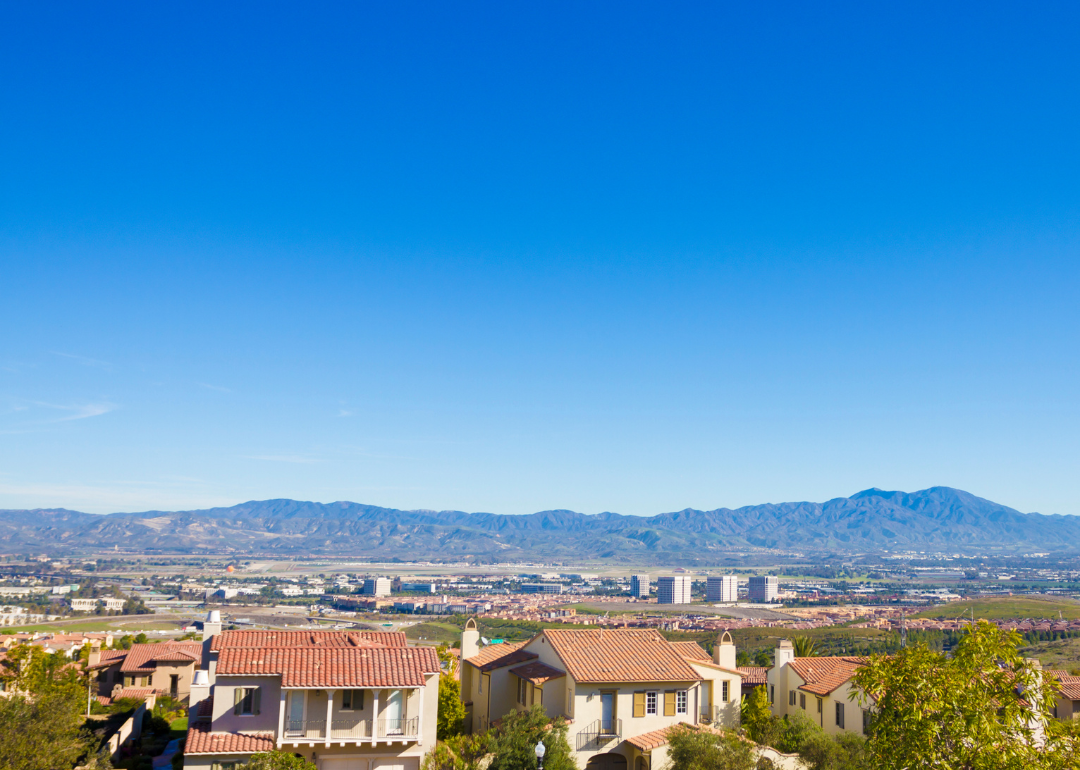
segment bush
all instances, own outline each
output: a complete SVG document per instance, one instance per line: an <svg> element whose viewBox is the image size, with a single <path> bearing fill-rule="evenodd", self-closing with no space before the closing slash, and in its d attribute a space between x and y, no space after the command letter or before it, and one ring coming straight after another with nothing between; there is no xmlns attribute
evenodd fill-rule
<svg viewBox="0 0 1080 770"><path fill-rule="evenodd" d="M673 731L669 736L669 750L670 770L757 770L759 763L752 745L730 733L721 734L684 728Z"/></svg>
<svg viewBox="0 0 1080 770"><path fill-rule="evenodd" d="M495 755L489 770L535 770L536 765L535 746L542 740L546 750L544 761L545 770L578 770L567 739L567 724L563 719L549 720L541 705L534 705L530 710L513 712L504 718L501 726L496 732L489 746L489 751Z"/></svg>

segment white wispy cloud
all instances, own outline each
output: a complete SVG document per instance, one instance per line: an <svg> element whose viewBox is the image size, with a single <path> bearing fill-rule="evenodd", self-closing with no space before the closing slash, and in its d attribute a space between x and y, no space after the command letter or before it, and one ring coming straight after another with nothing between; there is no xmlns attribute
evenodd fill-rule
<svg viewBox="0 0 1080 770"><path fill-rule="evenodd" d="M300 455L244 455L243 458L248 459L264 461L300 464L312 464L322 462L320 458L313 458Z"/></svg>
<svg viewBox="0 0 1080 770"><path fill-rule="evenodd" d="M226 393L230 393L233 391L229 388L200 382L201 383L197 383L199 387L210 390L218 392Z"/></svg>
<svg viewBox="0 0 1080 770"><path fill-rule="evenodd" d="M67 414L45 421L51 423L55 423L79 420L102 415L117 409L117 405L107 402L101 402L65 405L34 401L33 405L61 411Z"/></svg>
<svg viewBox="0 0 1080 770"><path fill-rule="evenodd" d="M356 412L353 410L347 409L341 408L343 409L339 409L338 416L341 417L350 417L355 416Z"/></svg>
<svg viewBox="0 0 1080 770"><path fill-rule="evenodd" d="M53 355L69 359L77 362L83 365L101 368L111 368L111 364L107 362L84 356L58 351L48 351Z"/></svg>

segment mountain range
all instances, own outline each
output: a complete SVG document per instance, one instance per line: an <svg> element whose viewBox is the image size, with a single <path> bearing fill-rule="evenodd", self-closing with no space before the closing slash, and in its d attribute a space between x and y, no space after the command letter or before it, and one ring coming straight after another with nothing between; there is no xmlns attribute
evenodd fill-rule
<svg viewBox="0 0 1080 770"><path fill-rule="evenodd" d="M867 553L885 550L1004 549L1075 550L1080 542L1080 516L1026 514L957 489L936 487L912 493L871 489L822 503L796 502L704 511L691 509L645 517L606 513L591 515L557 509L524 515L393 509L350 502L319 503L280 499L250 502L228 507L192 511L90 514L62 509L0 510L0 552L86 553L115 547L165 553L234 553L238 555L291 557L317 555L413 561L499 561L615 559L641 563L682 561L701 563L731 552L764 549L805 552Z"/></svg>

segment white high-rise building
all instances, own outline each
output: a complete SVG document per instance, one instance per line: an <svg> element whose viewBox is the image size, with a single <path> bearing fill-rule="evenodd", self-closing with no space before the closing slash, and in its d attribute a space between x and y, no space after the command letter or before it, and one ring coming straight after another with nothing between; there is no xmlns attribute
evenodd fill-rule
<svg viewBox="0 0 1080 770"><path fill-rule="evenodd" d="M365 595L370 595L378 597L390 596L392 584L390 578L380 577L365 579L364 581L361 593Z"/></svg>
<svg viewBox="0 0 1080 770"><path fill-rule="evenodd" d="M771 602L776 601L779 591L778 576L756 576L749 579L749 597L751 601L762 602Z"/></svg>
<svg viewBox="0 0 1080 770"><path fill-rule="evenodd" d="M738 598L738 578L734 575L726 575L728 576L708 577L707 582L707 597L708 601L724 602L736 602Z"/></svg>
<svg viewBox="0 0 1080 770"><path fill-rule="evenodd" d="M638 598L647 598L650 593L650 579L648 574L636 574L631 576L631 596Z"/></svg>
<svg viewBox="0 0 1080 770"><path fill-rule="evenodd" d="M658 578L657 588L658 604L689 604L691 600L691 576L666 576Z"/></svg>

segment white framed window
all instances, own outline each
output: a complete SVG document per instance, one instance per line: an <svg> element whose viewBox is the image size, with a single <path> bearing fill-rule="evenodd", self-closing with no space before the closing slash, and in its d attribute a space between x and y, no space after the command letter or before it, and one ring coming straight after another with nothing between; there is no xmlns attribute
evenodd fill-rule
<svg viewBox="0 0 1080 770"><path fill-rule="evenodd" d="M683 715L687 713L688 707L688 692L685 690L676 691L676 714Z"/></svg>
<svg viewBox="0 0 1080 770"><path fill-rule="evenodd" d="M730 701L730 680L722 680L722 691L721 698L722 702L726 703Z"/></svg>
<svg viewBox="0 0 1080 770"><path fill-rule="evenodd" d="M657 715L658 695L657 691L651 691L646 693L646 700L645 711L646 715Z"/></svg>
<svg viewBox="0 0 1080 770"><path fill-rule="evenodd" d="M342 691L341 710L346 711L363 710L364 706L364 690L360 689L347 689Z"/></svg>
<svg viewBox="0 0 1080 770"><path fill-rule="evenodd" d="M527 680L519 677L518 681L517 696L517 702L522 705L527 705L528 685Z"/></svg>
<svg viewBox="0 0 1080 770"><path fill-rule="evenodd" d="M260 688L256 687L242 688L234 688L234 706L233 713L236 715L256 715L260 714Z"/></svg>

